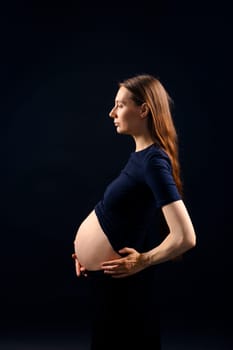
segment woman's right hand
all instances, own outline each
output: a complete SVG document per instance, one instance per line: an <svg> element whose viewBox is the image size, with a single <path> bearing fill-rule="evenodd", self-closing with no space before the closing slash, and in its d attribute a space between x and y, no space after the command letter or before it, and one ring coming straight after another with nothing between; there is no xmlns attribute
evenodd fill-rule
<svg viewBox="0 0 233 350"><path fill-rule="evenodd" d="M81 265L78 259L76 254L74 253L73 252L72 257L75 261L75 264L76 274L78 277L83 276L85 276L86 278L87 274L85 271L86 271L86 270L84 266L81 266Z"/></svg>

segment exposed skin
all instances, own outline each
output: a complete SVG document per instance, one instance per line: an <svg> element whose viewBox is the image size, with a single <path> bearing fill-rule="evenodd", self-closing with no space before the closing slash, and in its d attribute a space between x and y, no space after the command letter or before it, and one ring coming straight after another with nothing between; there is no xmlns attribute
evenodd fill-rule
<svg viewBox="0 0 233 350"><path fill-rule="evenodd" d="M125 247L118 252L125 255L121 258L103 262L101 268L106 274L110 274L114 278L121 278L129 276L138 272L150 266L158 264L172 259L177 256L182 254L196 245L196 235L190 217L183 201L179 200L162 207L162 211L170 231L166 238L156 247L149 251L141 253L130 247ZM132 136L135 142L135 151L139 151L147 147L153 143L148 126L147 118L149 110L145 102L138 107L131 98L131 92L124 87L120 87L117 93L114 106L109 115L113 120L116 129L119 134L126 134ZM72 255L75 261L76 272L77 276L86 275L84 266L81 266L75 254Z"/></svg>

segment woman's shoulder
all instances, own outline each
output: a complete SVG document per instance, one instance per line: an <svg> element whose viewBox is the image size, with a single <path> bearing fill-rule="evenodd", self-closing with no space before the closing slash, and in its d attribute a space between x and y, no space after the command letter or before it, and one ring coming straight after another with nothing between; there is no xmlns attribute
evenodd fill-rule
<svg viewBox="0 0 233 350"><path fill-rule="evenodd" d="M163 179L169 177L172 173L172 166L169 158L167 154L164 150L157 146L152 145L143 150L132 153L130 159L123 172L128 174L127 175L131 174L132 176L136 177L142 181L148 181L148 179L153 182L159 179Z"/></svg>
<svg viewBox="0 0 233 350"><path fill-rule="evenodd" d="M147 150L149 151L145 153L144 162L146 164L160 164L167 165L171 163L168 155L162 148L156 145L154 145Z"/></svg>
<svg viewBox="0 0 233 350"><path fill-rule="evenodd" d="M135 152L131 153L130 162L132 164L133 164L137 165L137 169L140 166L142 170L146 170L151 168L160 167L170 168L171 164L170 160L167 154L162 148L154 144L140 151Z"/></svg>

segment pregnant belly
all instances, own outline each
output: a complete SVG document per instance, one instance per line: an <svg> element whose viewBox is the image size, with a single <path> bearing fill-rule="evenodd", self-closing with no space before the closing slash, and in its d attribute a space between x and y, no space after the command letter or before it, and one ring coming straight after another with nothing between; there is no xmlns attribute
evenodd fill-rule
<svg viewBox="0 0 233 350"><path fill-rule="evenodd" d="M81 265L90 270L99 270L102 262L120 257L120 255L114 251L107 237L103 231L99 223L96 215L94 209L82 223L79 228L76 235L74 243L75 248L75 252Z"/></svg>

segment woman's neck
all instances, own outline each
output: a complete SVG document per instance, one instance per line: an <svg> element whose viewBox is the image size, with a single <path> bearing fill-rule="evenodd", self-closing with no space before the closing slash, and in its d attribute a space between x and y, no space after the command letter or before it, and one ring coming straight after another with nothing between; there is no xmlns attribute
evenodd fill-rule
<svg viewBox="0 0 233 350"><path fill-rule="evenodd" d="M151 137L152 136L147 136L147 137L143 135L144 136L140 136L134 137L135 145L135 152L140 151L146 148L154 143L154 142Z"/></svg>

